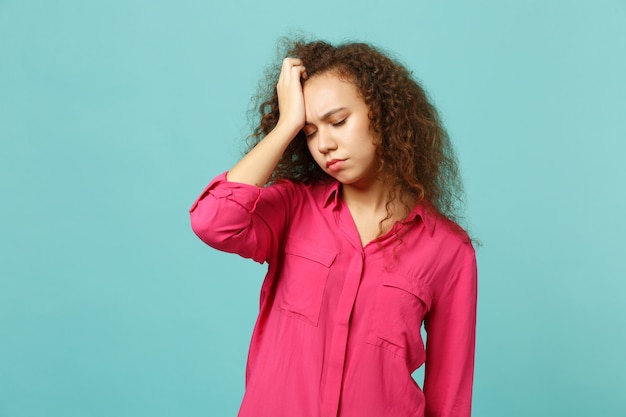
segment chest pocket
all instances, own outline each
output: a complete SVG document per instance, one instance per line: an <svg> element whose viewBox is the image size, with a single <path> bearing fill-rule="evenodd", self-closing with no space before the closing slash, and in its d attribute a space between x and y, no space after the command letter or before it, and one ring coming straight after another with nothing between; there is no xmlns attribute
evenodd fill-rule
<svg viewBox="0 0 626 417"><path fill-rule="evenodd" d="M280 308L289 316L301 319L312 325L317 326L330 268L336 256L336 252L303 240L291 238L286 245L283 267L277 291Z"/></svg>
<svg viewBox="0 0 626 417"><path fill-rule="evenodd" d="M432 298L429 291L417 278L401 274L384 273L381 284L376 294L367 337L367 343L384 348L399 356L405 358L409 367L414 369L421 365L425 359L424 344L421 335L421 328L424 317L430 308Z"/></svg>

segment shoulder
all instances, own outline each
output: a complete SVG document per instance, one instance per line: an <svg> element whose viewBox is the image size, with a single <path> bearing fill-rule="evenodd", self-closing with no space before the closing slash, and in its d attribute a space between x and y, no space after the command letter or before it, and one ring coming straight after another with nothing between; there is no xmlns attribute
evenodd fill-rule
<svg viewBox="0 0 626 417"><path fill-rule="evenodd" d="M449 262L455 264L469 262L475 259L476 255L472 240L467 232L458 224L434 209L428 209L424 214L424 220L430 231L430 246L434 254L438 254L439 259L445 258Z"/></svg>
<svg viewBox="0 0 626 417"><path fill-rule="evenodd" d="M432 221L434 221L434 227L425 251L430 257L427 263L429 267L428 273L425 274L429 289L435 303L447 294L453 293L457 290L470 296L474 293L477 283L477 262L475 249L468 233L457 223L438 213Z"/></svg>

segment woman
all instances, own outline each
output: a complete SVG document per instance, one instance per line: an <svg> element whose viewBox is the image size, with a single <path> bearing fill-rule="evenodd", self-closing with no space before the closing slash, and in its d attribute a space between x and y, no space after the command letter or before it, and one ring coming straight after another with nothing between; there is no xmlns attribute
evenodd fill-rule
<svg viewBox="0 0 626 417"><path fill-rule="evenodd" d="M436 112L423 91L406 69L368 44L347 44L336 46L321 42L295 42L284 60L276 85L260 106L261 118L251 150L229 171L214 179L191 208L192 230L210 246L269 264L261 292L260 310L250 346L244 396L239 416L271 417L470 416L476 317L476 260L470 239L454 221L461 191L454 155ZM411 373L425 363L424 391L412 380ZM425 348L420 331L423 322L428 335Z"/></svg>

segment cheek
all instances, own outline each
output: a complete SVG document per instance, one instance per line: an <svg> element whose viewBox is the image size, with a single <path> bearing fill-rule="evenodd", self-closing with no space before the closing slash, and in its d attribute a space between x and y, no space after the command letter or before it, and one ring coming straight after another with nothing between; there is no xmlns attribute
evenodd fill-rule
<svg viewBox="0 0 626 417"><path fill-rule="evenodd" d="M317 150L317 146L315 142L315 139L311 139L306 142L306 145L309 150L309 152L313 157L316 161L320 154Z"/></svg>
<svg viewBox="0 0 626 417"><path fill-rule="evenodd" d="M307 147L314 160L319 164L320 164L320 160L324 159L317 149L317 147L314 140L311 140L307 142Z"/></svg>
<svg viewBox="0 0 626 417"><path fill-rule="evenodd" d="M319 167L323 170L325 170L325 161L323 157L324 156L317 155L319 156L314 156L315 161Z"/></svg>
<svg viewBox="0 0 626 417"><path fill-rule="evenodd" d="M307 147L309 151L309 152L315 159L315 148L314 144L312 140L308 140L307 143Z"/></svg>

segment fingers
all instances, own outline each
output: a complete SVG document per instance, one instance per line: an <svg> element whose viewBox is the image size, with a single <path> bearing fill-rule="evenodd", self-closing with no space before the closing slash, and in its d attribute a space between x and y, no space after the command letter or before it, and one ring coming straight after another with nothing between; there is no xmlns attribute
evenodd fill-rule
<svg viewBox="0 0 626 417"><path fill-rule="evenodd" d="M303 63L301 59L297 58L294 58L288 57L283 60L283 68L287 66L298 66L303 65Z"/></svg>
<svg viewBox="0 0 626 417"><path fill-rule="evenodd" d="M286 58L283 62L276 90L277 94L279 110L279 118L278 125L286 127L294 138L297 133L305 125L305 111L302 82L300 81L307 78L306 70L301 60L297 58Z"/></svg>
<svg viewBox="0 0 626 417"><path fill-rule="evenodd" d="M301 59L297 58L288 58L283 59L283 62L279 79L279 82L289 82L295 79L300 80L300 78L307 79L308 75Z"/></svg>

